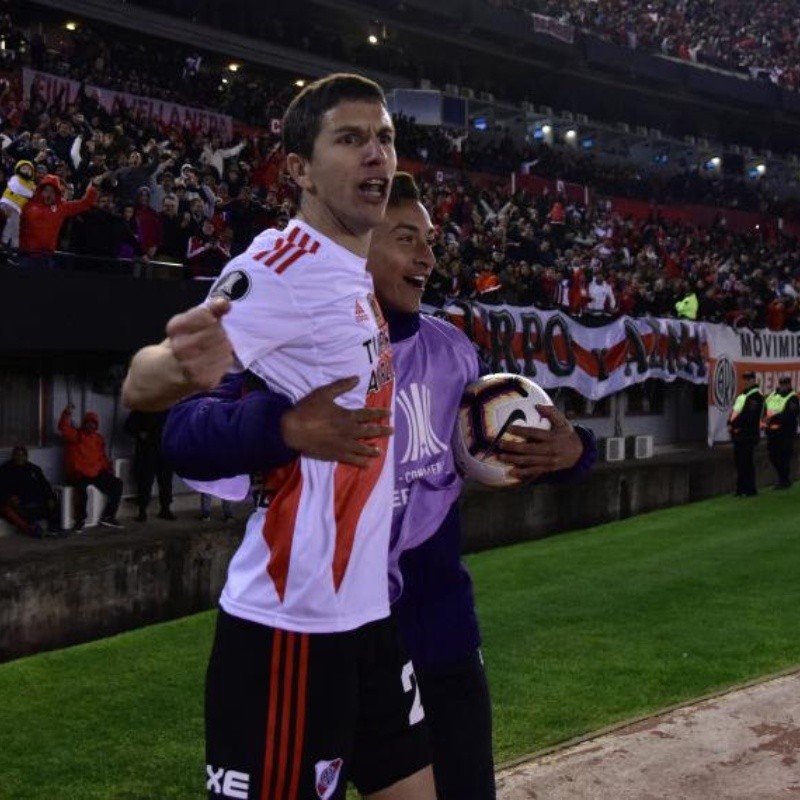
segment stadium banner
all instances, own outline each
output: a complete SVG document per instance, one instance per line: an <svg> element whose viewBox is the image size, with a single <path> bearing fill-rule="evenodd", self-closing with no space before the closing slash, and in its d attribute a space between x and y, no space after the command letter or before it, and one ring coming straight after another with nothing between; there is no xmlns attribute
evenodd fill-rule
<svg viewBox="0 0 800 800"><path fill-rule="evenodd" d="M554 18L542 14L532 13L534 32L550 36L568 44L574 44L574 34L575 30L573 26Z"/></svg>
<svg viewBox="0 0 800 800"><path fill-rule="evenodd" d="M776 389L780 375L790 375L794 387L800 386L800 332L736 329L720 324L705 324L708 355L709 384L708 389L708 443L730 441L730 436L727 427L727 421L736 396L743 383L742 374L748 371L754 371L763 394L768 394Z"/></svg>
<svg viewBox="0 0 800 800"><path fill-rule="evenodd" d="M441 309L426 307L425 311L447 319L461 329L476 345L481 359L491 372L507 371L526 375L547 389L570 387L588 399L597 400L649 379L672 382L680 378L700 385L707 382L705 327L703 323L672 319L623 317L595 327L582 324L561 311L504 305L489 305L458 299L449 302Z"/></svg>
<svg viewBox="0 0 800 800"><path fill-rule="evenodd" d="M167 127L182 129L186 127L192 130L219 136L226 141L233 137L233 122L232 117L212 111L188 107L167 101L154 99L119 91L85 85L87 95L95 97L107 112L112 113L121 106L138 114L144 114L148 120L157 122ZM68 78L38 71L26 67L22 69L23 84L23 96L27 101L33 88L48 104L57 103L63 106L77 101L82 83Z"/></svg>

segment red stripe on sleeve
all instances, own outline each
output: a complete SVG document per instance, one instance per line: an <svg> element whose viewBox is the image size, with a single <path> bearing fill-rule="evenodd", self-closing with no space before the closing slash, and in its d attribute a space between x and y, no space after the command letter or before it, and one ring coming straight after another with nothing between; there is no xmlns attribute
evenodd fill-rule
<svg viewBox="0 0 800 800"><path fill-rule="evenodd" d="M295 249L295 251L287 256L275 269L275 274L282 274L285 270L302 257L310 254L306 251L301 249Z"/></svg>
<svg viewBox="0 0 800 800"><path fill-rule="evenodd" d="M288 243L274 250L268 258L264 260L264 264L269 267L273 265L275 262L294 249L294 245Z"/></svg>

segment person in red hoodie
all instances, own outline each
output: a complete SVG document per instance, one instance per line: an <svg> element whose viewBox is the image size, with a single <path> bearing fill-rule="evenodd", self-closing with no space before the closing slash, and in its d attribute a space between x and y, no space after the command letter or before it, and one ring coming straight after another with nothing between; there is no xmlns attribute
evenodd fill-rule
<svg viewBox="0 0 800 800"><path fill-rule="evenodd" d="M119 529L123 527L115 517L120 503L123 485L121 480L114 476L111 463L107 455L104 437L98 432L99 418L96 412L87 411L84 416L81 427L75 427L72 421L72 412L74 407L71 403L63 410L58 425L58 431L65 441L65 469L68 482L76 489L75 509L76 519L73 529L75 533L83 533L86 517L86 490L89 485L94 485L108 497L100 521L100 525L111 528Z"/></svg>
<svg viewBox="0 0 800 800"><path fill-rule="evenodd" d="M26 256L25 263L29 265L38 265L51 267L53 263L53 254L57 248L58 240L62 225L65 220L90 210L94 205L99 192L97 188L105 176L94 177L81 200L67 201L62 199L63 190L60 180L57 176L48 174L41 179L36 188L32 197L22 210L20 222L20 251Z"/></svg>
<svg viewBox="0 0 800 800"><path fill-rule="evenodd" d="M151 207L150 202L151 193L149 187L143 185L137 191L134 215L138 226L139 240L143 253L148 259L154 257L161 245L163 236L161 220L158 213Z"/></svg>

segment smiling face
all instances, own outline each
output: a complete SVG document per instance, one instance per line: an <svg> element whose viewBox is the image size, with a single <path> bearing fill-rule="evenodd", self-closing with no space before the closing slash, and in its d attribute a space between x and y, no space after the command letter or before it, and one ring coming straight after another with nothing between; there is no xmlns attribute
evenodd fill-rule
<svg viewBox="0 0 800 800"><path fill-rule="evenodd" d="M287 167L292 177L303 192L301 206L302 217L322 233L341 243L354 238L363 240L364 250L368 244L368 234L383 220L391 181L396 169L393 125L387 109L380 102L362 101L342 101L322 115L320 128L309 159L292 152L287 159Z"/></svg>
<svg viewBox="0 0 800 800"><path fill-rule="evenodd" d="M405 200L397 205L387 208L385 218L374 230L366 268L372 274L378 298L382 305L392 310L409 313L418 313L425 284L433 269L435 261L431 247L433 228L428 212L420 203L412 200Z"/></svg>

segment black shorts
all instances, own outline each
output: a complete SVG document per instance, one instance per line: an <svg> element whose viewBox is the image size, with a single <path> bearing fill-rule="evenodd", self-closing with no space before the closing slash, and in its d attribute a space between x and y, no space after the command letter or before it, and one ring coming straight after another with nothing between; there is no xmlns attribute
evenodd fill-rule
<svg viewBox="0 0 800 800"><path fill-rule="evenodd" d="M495 800L496 795L492 743L492 718L489 688L480 651L476 650L461 661L445 668L418 669L417 673L431 741L434 775L438 800Z"/></svg>
<svg viewBox="0 0 800 800"><path fill-rule="evenodd" d="M345 797L347 779L363 793L373 793L415 773L430 763L428 735L414 673L391 619L374 622L350 632L330 634L298 634L245 621L220 611L206 682L206 786L208 799L234 798L244 800L332 800Z"/></svg>

